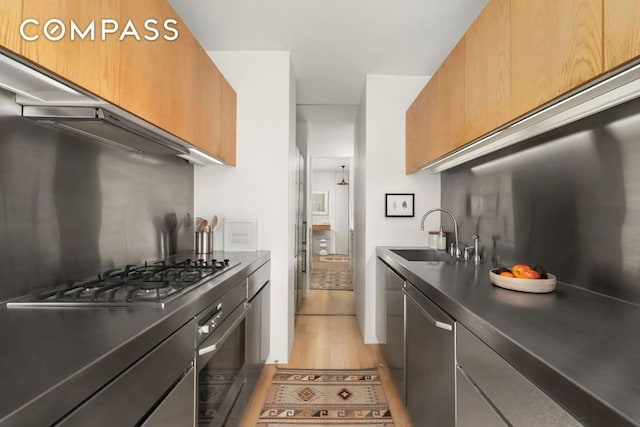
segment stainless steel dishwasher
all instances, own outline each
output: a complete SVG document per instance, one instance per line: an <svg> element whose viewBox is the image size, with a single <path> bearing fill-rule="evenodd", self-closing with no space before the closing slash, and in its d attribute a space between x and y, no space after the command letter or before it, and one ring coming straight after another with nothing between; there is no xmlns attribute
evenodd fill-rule
<svg viewBox="0 0 640 427"><path fill-rule="evenodd" d="M409 282L405 282L403 292L405 297L406 317L406 405L414 425L421 426L447 427L455 425L455 321Z"/></svg>
<svg viewBox="0 0 640 427"><path fill-rule="evenodd" d="M384 268L384 281L386 308L386 341L381 347L382 352L389 370L395 383L403 403L406 403L405 370L405 339L404 335L405 321L405 312L403 290L405 283L404 279L398 275L382 261L378 259L378 263Z"/></svg>

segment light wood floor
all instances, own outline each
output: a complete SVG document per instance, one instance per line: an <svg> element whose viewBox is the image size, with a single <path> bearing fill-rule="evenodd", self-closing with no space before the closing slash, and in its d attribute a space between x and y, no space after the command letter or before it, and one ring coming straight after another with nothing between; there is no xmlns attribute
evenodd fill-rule
<svg viewBox="0 0 640 427"><path fill-rule="evenodd" d="M353 369L379 367L382 382L393 416L395 426L400 427L411 426L407 412L401 402L396 388L386 367L378 345L364 345L357 319L353 314L333 315L304 314L296 316L294 345L288 364L281 364L277 366L289 368L319 369L336 368ZM325 308L329 311L338 311L353 312L353 293L347 291L319 290L310 292L303 310L314 311ZM242 426L255 426L268 388L277 365L266 365L241 422Z"/></svg>
<svg viewBox="0 0 640 427"><path fill-rule="evenodd" d="M303 302L298 315L355 315L355 309L352 291L334 290L309 290L308 297Z"/></svg>

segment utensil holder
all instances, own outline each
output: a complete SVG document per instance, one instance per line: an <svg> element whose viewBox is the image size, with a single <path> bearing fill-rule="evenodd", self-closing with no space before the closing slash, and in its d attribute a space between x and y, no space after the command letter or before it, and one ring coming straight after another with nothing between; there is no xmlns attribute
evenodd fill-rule
<svg viewBox="0 0 640 427"><path fill-rule="evenodd" d="M213 252L213 231L195 231L195 250L196 254L209 254Z"/></svg>

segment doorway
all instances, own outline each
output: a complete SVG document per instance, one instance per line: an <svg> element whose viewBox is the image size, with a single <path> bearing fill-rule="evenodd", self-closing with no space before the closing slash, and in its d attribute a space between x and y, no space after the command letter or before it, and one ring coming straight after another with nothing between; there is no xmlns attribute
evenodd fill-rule
<svg viewBox="0 0 640 427"><path fill-rule="evenodd" d="M350 175L352 159L348 157L314 157L311 163L310 183L311 193L311 262L308 297L304 302L299 314L318 315L355 315L353 300L353 288L351 231L352 227L352 193L350 183Z"/></svg>

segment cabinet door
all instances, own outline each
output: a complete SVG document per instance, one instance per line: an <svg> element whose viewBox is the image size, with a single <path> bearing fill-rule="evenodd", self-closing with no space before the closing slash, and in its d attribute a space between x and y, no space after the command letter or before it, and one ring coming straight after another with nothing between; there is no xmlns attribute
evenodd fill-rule
<svg viewBox="0 0 640 427"><path fill-rule="evenodd" d="M490 0L486 6L465 34L465 88L464 137L465 141L471 141L497 128L512 119L510 108L511 97L510 86L511 71L510 32L510 0Z"/></svg>
<svg viewBox="0 0 640 427"><path fill-rule="evenodd" d="M162 36L152 42L142 41L129 37L121 42L121 58L119 71L121 84L116 104L122 108L156 125L173 134L190 142L194 140L194 113L198 110L193 98L199 92L194 74L196 67L194 60L199 54L199 46L166 1L146 0L123 2L122 13L124 18L131 19L137 28L144 28L144 21L150 17L162 22L166 19L176 19L180 24L176 27L179 32L179 38L174 41L166 40Z"/></svg>
<svg viewBox="0 0 640 427"><path fill-rule="evenodd" d="M638 17L640 17L640 3L636 0L604 0L604 69L609 70L635 58L640 55L640 26L638 22Z"/></svg>
<svg viewBox="0 0 640 427"><path fill-rule="evenodd" d="M222 78L222 152L221 156L224 161L231 165L236 165L236 123L237 95L233 88L226 79Z"/></svg>
<svg viewBox="0 0 640 427"><path fill-rule="evenodd" d="M516 117L528 112L575 88L603 72L602 51L602 0L537 0L535 1L512 1L511 6L511 82L512 116Z"/></svg>
<svg viewBox="0 0 640 427"><path fill-rule="evenodd" d="M103 17L121 21L122 13L122 0L90 0L78 1L50 0L44 1L24 0L22 17L39 20L40 26L27 26L28 34L38 35L38 39L34 41L23 40L21 52L23 56L45 69L112 103L117 103L121 73L120 54L121 43L116 36L107 37L105 41L100 40L100 23ZM51 41L44 36L43 31L45 22L53 18L60 19L65 25L66 36L58 41ZM70 20L73 20L81 30L85 29L95 20L94 41L89 34L84 40L79 39L71 40L70 33ZM128 73L133 73L129 68Z"/></svg>
<svg viewBox="0 0 640 427"><path fill-rule="evenodd" d="M407 174L414 172L426 163L429 155L429 149L430 145L434 144L434 137L428 133L435 126L436 120L435 114L436 110L436 79L434 75L429 81L406 112L406 157L405 161Z"/></svg>
<svg viewBox="0 0 640 427"><path fill-rule="evenodd" d="M405 350L404 329L405 325L404 312L404 301L403 288L405 283L403 279L396 274L389 268L384 265L384 283L386 307L386 343L381 346L384 358L403 402L405 402Z"/></svg>
<svg viewBox="0 0 640 427"><path fill-rule="evenodd" d="M447 154L465 143L463 132L465 105L465 38L463 37L436 72L436 115L435 122L428 132L433 132L435 140L429 147L429 156L423 164Z"/></svg>
<svg viewBox="0 0 640 427"><path fill-rule="evenodd" d="M262 336L261 332L262 310L262 294L260 291L251 301L251 307L246 318L246 333L245 337L246 341L245 348L245 364L249 370L255 370L257 367L261 367L261 340Z"/></svg>
<svg viewBox="0 0 640 427"><path fill-rule="evenodd" d="M22 0L0 0L0 30L0 47L19 54L21 51L21 38L19 30L19 26L22 20Z"/></svg>
<svg viewBox="0 0 640 427"><path fill-rule="evenodd" d="M197 114L198 119L194 123L196 133L193 144L207 152L215 155L221 158L222 150L222 104L223 76L208 55L204 54L193 58L195 62L195 79L199 87L194 99L192 100L194 109L191 114Z"/></svg>
<svg viewBox="0 0 640 427"><path fill-rule="evenodd" d="M464 116L464 93L465 89L464 76L464 37L445 60L438 70L418 96L407 112L406 119L406 172L411 173L428 163L452 151L465 143L463 130Z"/></svg>
<svg viewBox="0 0 640 427"><path fill-rule="evenodd" d="M268 358L270 351L270 342L271 332L270 328L271 304L271 282L269 281L263 288L261 292L262 294L262 307L261 311L262 315L261 324L261 360L264 364Z"/></svg>
<svg viewBox="0 0 640 427"><path fill-rule="evenodd" d="M405 293L406 321L406 406L414 426L433 426L444 427L455 426L455 344L453 327L454 321L410 284ZM441 329L445 324L451 326L452 330Z"/></svg>

